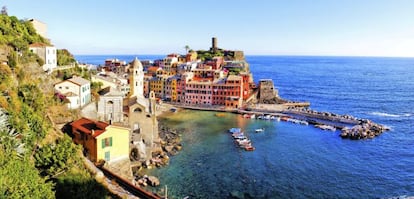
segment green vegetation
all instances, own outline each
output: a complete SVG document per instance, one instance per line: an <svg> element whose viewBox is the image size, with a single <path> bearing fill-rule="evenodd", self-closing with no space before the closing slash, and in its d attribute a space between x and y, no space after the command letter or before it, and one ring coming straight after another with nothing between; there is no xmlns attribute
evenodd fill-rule
<svg viewBox="0 0 414 199"><path fill-rule="evenodd" d="M89 80L91 79L91 72L84 68L78 67L77 65L73 68L63 70L59 70L53 73L53 77L54 76L59 79L64 80L72 78L75 75L83 78Z"/></svg>
<svg viewBox="0 0 414 199"><path fill-rule="evenodd" d="M221 50L217 50L216 52L201 50L198 50L197 53L197 58L203 60L201 61L211 60L215 57L218 57L223 56L223 52Z"/></svg>
<svg viewBox="0 0 414 199"><path fill-rule="evenodd" d="M29 21L19 20L14 16L0 15L0 33L3 37L0 37L0 44L5 44L13 47L17 51L24 53L28 53L28 45L34 43L39 42L41 43L50 44L48 40L38 35L32 25Z"/></svg>
<svg viewBox="0 0 414 199"><path fill-rule="evenodd" d="M0 150L0 196L7 198L54 198L53 183L47 182L47 178L41 177L31 161L27 158L21 158L17 155L16 151L12 150L12 146L7 146L3 142L3 138Z"/></svg>
<svg viewBox="0 0 414 199"><path fill-rule="evenodd" d="M57 52L57 64L58 66L62 66L67 65L74 64L76 61L73 55L66 49L58 49Z"/></svg>
<svg viewBox="0 0 414 199"><path fill-rule="evenodd" d="M37 61L35 56L28 51L28 44L35 42L49 42L36 34L32 26L27 21L20 21L15 17L10 17L3 14L0 18L0 46L9 51L8 61L9 65L0 65L0 198L101 198L114 197L85 170L82 160L80 147L72 143L70 137L53 128L53 124L48 116L52 111L50 107L57 106L51 93L47 93L40 86L43 80L33 73L42 74L42 69L36 65ZM76 67L71 71L85 77L91 76L86 70ZM54 86L50 84L45 87Z"/></svg>

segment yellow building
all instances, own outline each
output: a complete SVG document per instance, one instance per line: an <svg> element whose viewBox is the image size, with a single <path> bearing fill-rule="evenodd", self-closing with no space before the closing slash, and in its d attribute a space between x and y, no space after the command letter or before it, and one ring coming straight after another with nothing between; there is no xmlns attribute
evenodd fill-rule
<svg viewBox="0 0 414 199"><path fill-rule="evenodd" d="M95 162L102 160L109 162L127 158L129 157L129 145L130 129L128 128L112 125L110 125L107 123L99 121L94 121L86 118L82 118L78 120L71 123L72 128L73 140L76 144L80 144L83 146L85 155L91 160Z"/></svg>
<svg viewBox="0 0 414 199"><path fill-rule="evenodd" d="M165 81L167 78L167 76L165 75L160 75L155 77L154 77L150 80L149 85L150 83L150 91L154 91L156 97L161 99L165 97L165 92L164 94L165 88L164 90L165 85Z"/></svg>
<svg viewBox="0 0 414 199"><path fill-rule="evenodd" d="M165 82L165 88L164 86L165 92L164 90L165 96L165 98L170 100L174 102L178 101L177 100L177 76L172 76L168 78L167 78Z"/></svg>

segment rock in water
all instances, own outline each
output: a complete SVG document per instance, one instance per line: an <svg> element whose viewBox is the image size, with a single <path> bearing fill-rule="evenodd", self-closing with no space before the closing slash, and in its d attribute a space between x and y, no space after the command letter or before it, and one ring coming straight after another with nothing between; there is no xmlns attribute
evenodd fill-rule
<svg viewBox="0 0 414 199"><path fill-rule="evenodd" d="M160 182L158 178L154 176L148 176L148 179L147 177L149 185L154 186L152 187L159 186Z"/></svg>

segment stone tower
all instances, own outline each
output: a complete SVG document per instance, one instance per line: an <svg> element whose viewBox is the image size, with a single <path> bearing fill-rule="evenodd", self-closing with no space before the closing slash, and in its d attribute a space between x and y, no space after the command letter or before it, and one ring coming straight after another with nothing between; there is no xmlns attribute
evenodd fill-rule
<svg viewBox="0 0 414 199"><path fill-rule="evenodd" d="M130 77L130 95L128 96L132 97L136 96L139 101L140 97L142 100L144 97L143 93L144 87L144 73L142 64L136 57L131 64Z"/></svg>
<svg viewBox="0 0 414 199"><path fill-rule="evenodd" d="M214 37L212 39L212 47L211 48L214 53L216 52L218 48L217 45L217 39L218 38Z"/></svg>
<svg viewBox="0 0 414 199"><path fill-rule="evenodd" d="M259 81L259 102L262 103L266 101L272 100L278 97L278 90L274 88L273 80L269 79L262 79L260 80Z"/></svg>

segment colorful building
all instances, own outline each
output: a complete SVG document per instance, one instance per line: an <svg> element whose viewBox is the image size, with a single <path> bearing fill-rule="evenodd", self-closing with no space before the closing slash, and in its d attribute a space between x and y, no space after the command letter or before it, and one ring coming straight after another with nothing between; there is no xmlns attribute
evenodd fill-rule
<svg viewBox="0 0 414 199"><path fill-rule="evenodd" d="M168 77L165 82L165 92L164 90L165 95L165 99L173 102L177 101L177 90L178 80L178 76L175 75L175 76Z"/></svg>
<svg viewBox="0 0 414 199"><path fill-rule="evenodd" d="M71 123L72 128L73 140L76 144L79 144L83 146L85 155L91 160L95 162L100 160L104 160L108 162L115 161L120 159L129 158L129 142L130 130L131 129L119 126L111 125L107 123L99 121L94 121L86 118L82 118Z"/></svg>
<svg viewBox="0 0 414 199"><path fill-rule="evenodd" d="M234 75L230 75L226 78L220 79L215 81L213 85L213 90L212 97L214 106L215 105L222 105L226 107L227 108L240 108L242 104L242 99L241 94L242 90L242 77Z"/></svg>
<svg viewBox="0 0 414 199"><path fill-rule="evenodd" d="M212 100L212 82L207 80L205 81L188 81L185 86L185 104L188 105L212 105L213 101Z"/></svg>

